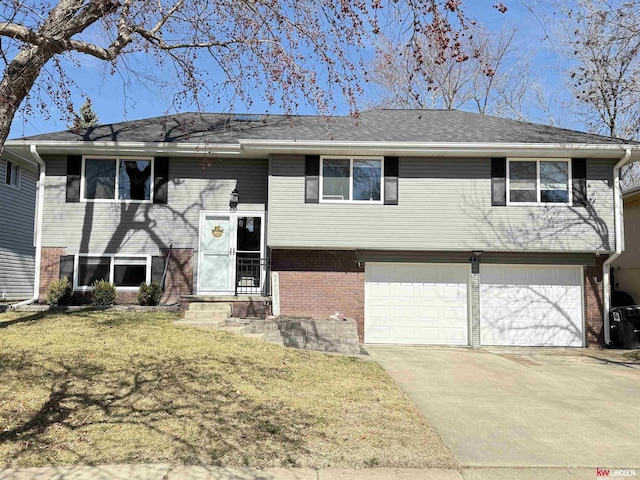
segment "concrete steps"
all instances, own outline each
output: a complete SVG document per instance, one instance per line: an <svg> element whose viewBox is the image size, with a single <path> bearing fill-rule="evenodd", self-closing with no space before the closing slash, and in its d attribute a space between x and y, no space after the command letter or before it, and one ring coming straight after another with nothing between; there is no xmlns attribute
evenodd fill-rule
<svg viewBox="0 0 640 480"><path fill-rule="evenodd" d="M204 329L219 329L224 326L225 320L216 320L218 321L208 320L202 321L182 319L183 320L178 320L173 322L174 325L183 326L187 326Z"/></svg>
<svg viewBox="0 0 640 480"><path fill-rule="evenodd" d="M174 322L174 324L179 325L193 326L193 327L209 329L218 329L224 326L226 321L231 315L232 310L230 303L220 302L194 302L189 305L189 310L186 311L183 319Z"/></svg>
<svg viewBox="0 0 640 480"><path fill-rule="evenodd" d="M220 326L219 330L232 333L241 334L245 334L246 332L246 327L244 326L239 326L241 325L233 326L225 325L221 327Z"/></svg>
<svg viewBox="0 0 640 480"><path fill-rule="evenodd" d="M193 302L189 304L189 309L184 313L184 318L173 322L176 325L193 326L191 327L206 329L215 329L259 340L266 340L267 333L250 333L248 328L251 321L250 319L231 318L232 310L231 303L221 301L210 302L204 301L202 302Z"/></svg>
<svg viewBox="0 0 640 480"><path fill-rule="evenodd" d="M231 318L232 311L230 302L205 302L193 302L189 304L189 309L184 314L184 318L175 321L173 325L183 325L198 328L219 330L225 332L233 333L258 340L266 340L267 333L250 333L249 326L251 319L247 318Z"/></svg>
<svg viewBox="0 0 640 480"><path fill-rule="evenodd" d="M220 328L219 330L237 334L245 337L254 339L259 340L265 340L267 334L259 333L250 333L249 327L250 319L228 319L226 325Z"/></svg>

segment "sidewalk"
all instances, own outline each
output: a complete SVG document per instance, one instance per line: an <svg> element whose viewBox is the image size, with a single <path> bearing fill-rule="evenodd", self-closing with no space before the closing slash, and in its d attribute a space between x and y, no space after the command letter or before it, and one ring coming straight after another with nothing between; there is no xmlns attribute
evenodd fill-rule
<svg viewBox="0 0 640 480"><path fill-rule="evenodd" d="M93 467L80 466L74 467L49 467L0 470L0 480L388 480L552 480L588 480L597 478L596 468L504 468L500 467L478 468L463 468L459 470L374 468L370 469L296 469L275 468L262 470L196 466L174 466L159 464L149 465L109 465ZM608 478L631 478L640 479L640 469L635 469L635 476L628 476L632 472L626 469L620 477L609 475Z"/></svg>

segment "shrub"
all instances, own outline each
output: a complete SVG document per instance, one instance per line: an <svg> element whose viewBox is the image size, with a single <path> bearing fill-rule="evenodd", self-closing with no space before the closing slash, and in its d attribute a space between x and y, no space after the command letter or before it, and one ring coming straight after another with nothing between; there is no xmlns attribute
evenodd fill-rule
<svg viewBox="0 0 640 480"><path fill-rule="evenodd" d="M98 306L109 306L114 304L116 299L116 292L115 285L103 280L96 280L92 286L92 295L93 305Z"/></svg>
<svg viewBox="0 0 640 480"><path fill-rule="evenodd" d="M144 306L154 306L159 304L162 293L161 286L156 282L152 282L150 285L144 282L139 286L138 297L137 296L139 305Z"/></svg>
<svg viewBox="0 0 640 480"><path fill-rule="evenodd" d="M53 281L48 288L45 295L45 300L48 305L55 306L67 305L71 302L72 296L72 288L70 280L66 277L62 277L64 278Z"/></svg>

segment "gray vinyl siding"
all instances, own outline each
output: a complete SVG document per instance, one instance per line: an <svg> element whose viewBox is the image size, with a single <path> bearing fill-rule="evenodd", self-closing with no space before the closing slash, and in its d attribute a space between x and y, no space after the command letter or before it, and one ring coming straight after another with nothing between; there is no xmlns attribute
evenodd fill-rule
<svg viewBox="0 0 640 480"><path fill-rule="evenodd" d="M595 254L589 253L563 252L559 253L511 252L486 252L481 255L481 264L510 264L533 265L584 265L591 266L595 265ZM357 255L358 260L365 262L423 263L470 263L470 251L449 251L445 252L435 251L420 251L358 250Z"/></svg>
<svg viewBox="0 0 640 480"><path fill-rule="evenodd" d="M168 204L106 202L65 203L66 183L66 156L52 156L45 158L48 165L44 210L43 247L65 247L68 254L83 253L158 254L159 249L167 247L171 241L174 248L198 248L199 214L201 210L216 210L229 211L230 194L236 185L240 194L238 211L264 210L267 197L267 180L268 164L267 160L235 159L212 159L210 165L204 167L199 159L169 159Z"/></svg>
<svg viewBox="0 0 640 480"><path fill-rule="evenodd" d="M35 249L33 243L37 174L33 166L20 164L20 179L18 188L6 185L6 160L0 158L0 298L12 300L32 297L33 291Z"/></svg>
<svg viewBox="0 0 640 480"><path fill-rule="evenodd" d="M621 256L614 261L613 265L614 269L613 276L616 288L632 295L636 303L640 301L640 199L633 200L625 200L624 205L624 233L625 239L624 246L624 250Z"/></svg>
<svg viewBox="0 0 640 480"><path fill-rule="evenodd" d="M424 250L450 251L455 250L567 252L589 252L614 249L612 170L616 160L587 160L587 185L590 204L589 208L566 206L509 206L497 207L491 205L491 162L489 158L458 158L437 159L400 158L398 187L399 205L333 203L304 204L304 158L300 156L274 156L271 160L270 171L269 230L268 243L271 248L315 248L397 250L419 251Z"/></svg>

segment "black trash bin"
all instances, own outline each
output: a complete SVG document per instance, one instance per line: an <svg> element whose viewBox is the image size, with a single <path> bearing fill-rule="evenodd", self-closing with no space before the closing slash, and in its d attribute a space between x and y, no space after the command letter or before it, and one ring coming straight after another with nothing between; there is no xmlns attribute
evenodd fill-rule
<svg viewBox="0 0 640 480"><path fill-rule="evenodd" d="M614 348L629 349L635 349L640 348L640 305L632 305L634 306L616 307L610 309L610 337Z"/></svg>

